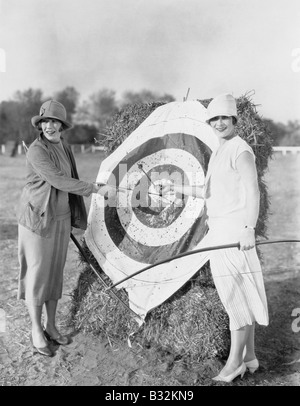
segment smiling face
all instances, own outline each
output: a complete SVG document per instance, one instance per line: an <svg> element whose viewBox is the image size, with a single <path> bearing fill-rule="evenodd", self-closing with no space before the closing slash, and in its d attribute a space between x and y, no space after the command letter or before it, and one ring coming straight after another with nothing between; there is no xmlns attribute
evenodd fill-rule
<svg viewBox="0 0 300 406"><path fill-rule="evenodd" d="M216 116L216 117L211 118L209 123L220 140L226 140L231 139L234 135L234 128L233 117L231 116Z"/></svg>
<svg viewBox="0 0 300 406"><path fill-rule="evenodd" d="M58 120L50 118L46 118L41 122L41 126L44 136L51 142L56 142L56 143L60 141L60 138L62 123Z"/></svg>

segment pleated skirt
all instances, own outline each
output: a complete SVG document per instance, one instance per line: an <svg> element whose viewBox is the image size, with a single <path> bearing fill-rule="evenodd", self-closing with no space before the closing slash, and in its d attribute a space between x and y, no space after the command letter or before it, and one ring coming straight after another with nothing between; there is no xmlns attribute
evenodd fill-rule
<svg viewBox="0 0 300 406"><path fill-rule="evenodd" d="M18 288L18 299L23 299L27 302L37 306L43 305L47 300L58 300L62 297L63 283L63 272L66 261L71 229L71 220L69 215L61 219L54 222L50 232L50 237L44 238L19 225L18 248L18 253L20 268Z"/></svg>
<svg viewBox="0 0 300 406"><path fill-rule="evenodd" d="M257 254L256 247L251 249L242 251L237 248L232 248L216 250L210 252L210 266L214 282L221 301L229 317L230 325L230 330L237 330L246 325L250 325L256 322L261 325L268 325L269 321L267 300L264 283L261 265ZM214 220L210 219L209 224L209 231L204 242L206 246L221 245L226 244L237 243L243 226L241 222L234 222L230 219L218 219Z"/></svg>

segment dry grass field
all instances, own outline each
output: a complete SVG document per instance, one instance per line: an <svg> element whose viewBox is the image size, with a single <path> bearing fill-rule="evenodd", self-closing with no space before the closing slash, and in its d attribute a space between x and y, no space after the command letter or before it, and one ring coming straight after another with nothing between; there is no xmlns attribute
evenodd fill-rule
<svg viewBox="0 0 300 406"><path fill-rule="evenodd" d="M24 303L16 300L18 272L16 207L25 179L25 159L23 155L15 158L0 156L0 309L5 312L5 318L0 325L0 386L146 386L157 387L170 386L174 387L191 386L196 395L198 386L225 385L221 383L213 383L210 378L218 371L207 368L203 370L200 365L184 365L180 361L175 361L151 350L125 344L114 343L78 332L72 332L73 342L68 347L58 347L56 356L51 359L37 355L32 355L29 341L30 329L29 319ZM300 243L284 244L262 245L263 264L270 315L270 325L266 327L257 326L257 355L260 360L261 367L252 377L248 372L242 380L238 378L229 386L300 386L300 330L300 319L298 323L293 309L300 309ZM270 164L266 175L271 203L271 212L268 223L268 239L300 239L300 155L290 155L282 156L276 154ZM72 291L76 287L81 268L76 248L71 240L65 272L64 294L58 309L58 325L62 331L69 333L68 320ZM103 154L75 154L80 177L85 180L95 180ZM80 239L81 233L76 231L75 235ZM87 209L91 200L86 199Z"/></svg>

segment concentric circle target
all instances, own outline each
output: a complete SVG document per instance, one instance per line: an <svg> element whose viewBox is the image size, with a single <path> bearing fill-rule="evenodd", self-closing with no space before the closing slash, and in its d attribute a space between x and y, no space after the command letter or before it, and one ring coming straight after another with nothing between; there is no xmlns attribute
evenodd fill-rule
<svg viewBox="0 0 300 406"><path fill-rule="evenodd" d="M150 139L128 153L118 164L112 172L108 183L116 184L122 191L118 196L117 204L112 207L108 204L104 210L104 218L106 230L114 244L118 247L119 253L143 263L151 263L191 249L197 245L207 231L205 210L203 210L203 200L182 195L162 194L161 191L166 184L173 182L177 184L194 185L203 183L206 170L211 151L209 147L195 136L184 134L168 134L162 137Z"/></svg>

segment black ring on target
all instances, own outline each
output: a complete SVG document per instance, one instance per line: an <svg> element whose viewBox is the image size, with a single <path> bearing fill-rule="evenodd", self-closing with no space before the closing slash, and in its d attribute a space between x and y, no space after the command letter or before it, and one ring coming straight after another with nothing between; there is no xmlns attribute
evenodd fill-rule
<svg viewBox="0 0 300 406"><path fill-rule="evenodd" d="M191 250L202 240L207 231L206 218L206 213L196 219L190 229L175 242L165 245L153 247L145 245L133 239L126 231L120 221L116 207L111 207L107 205L104 209L104 218L107 230L110 237L119 250L125 253L129 257L137 261L151 264L155 262L177 254ZM194 136L186 134L179 133L177 134L168 134L158 138L154 138L146 142L134 149L122 159L112 172L111 177L113 184L119 185L122 179L120 179L119 167L120 163L126 165L128 170L134 165L148 156L165 149L174 148L181 149L189 153L198 160L205 174L206 174L208 163L211 153L211 149L203 142ZM155 227L151 229L155 233ZM178 217L179 213L173 220ZM109 178L108 183L111 183Z"/></svg>

